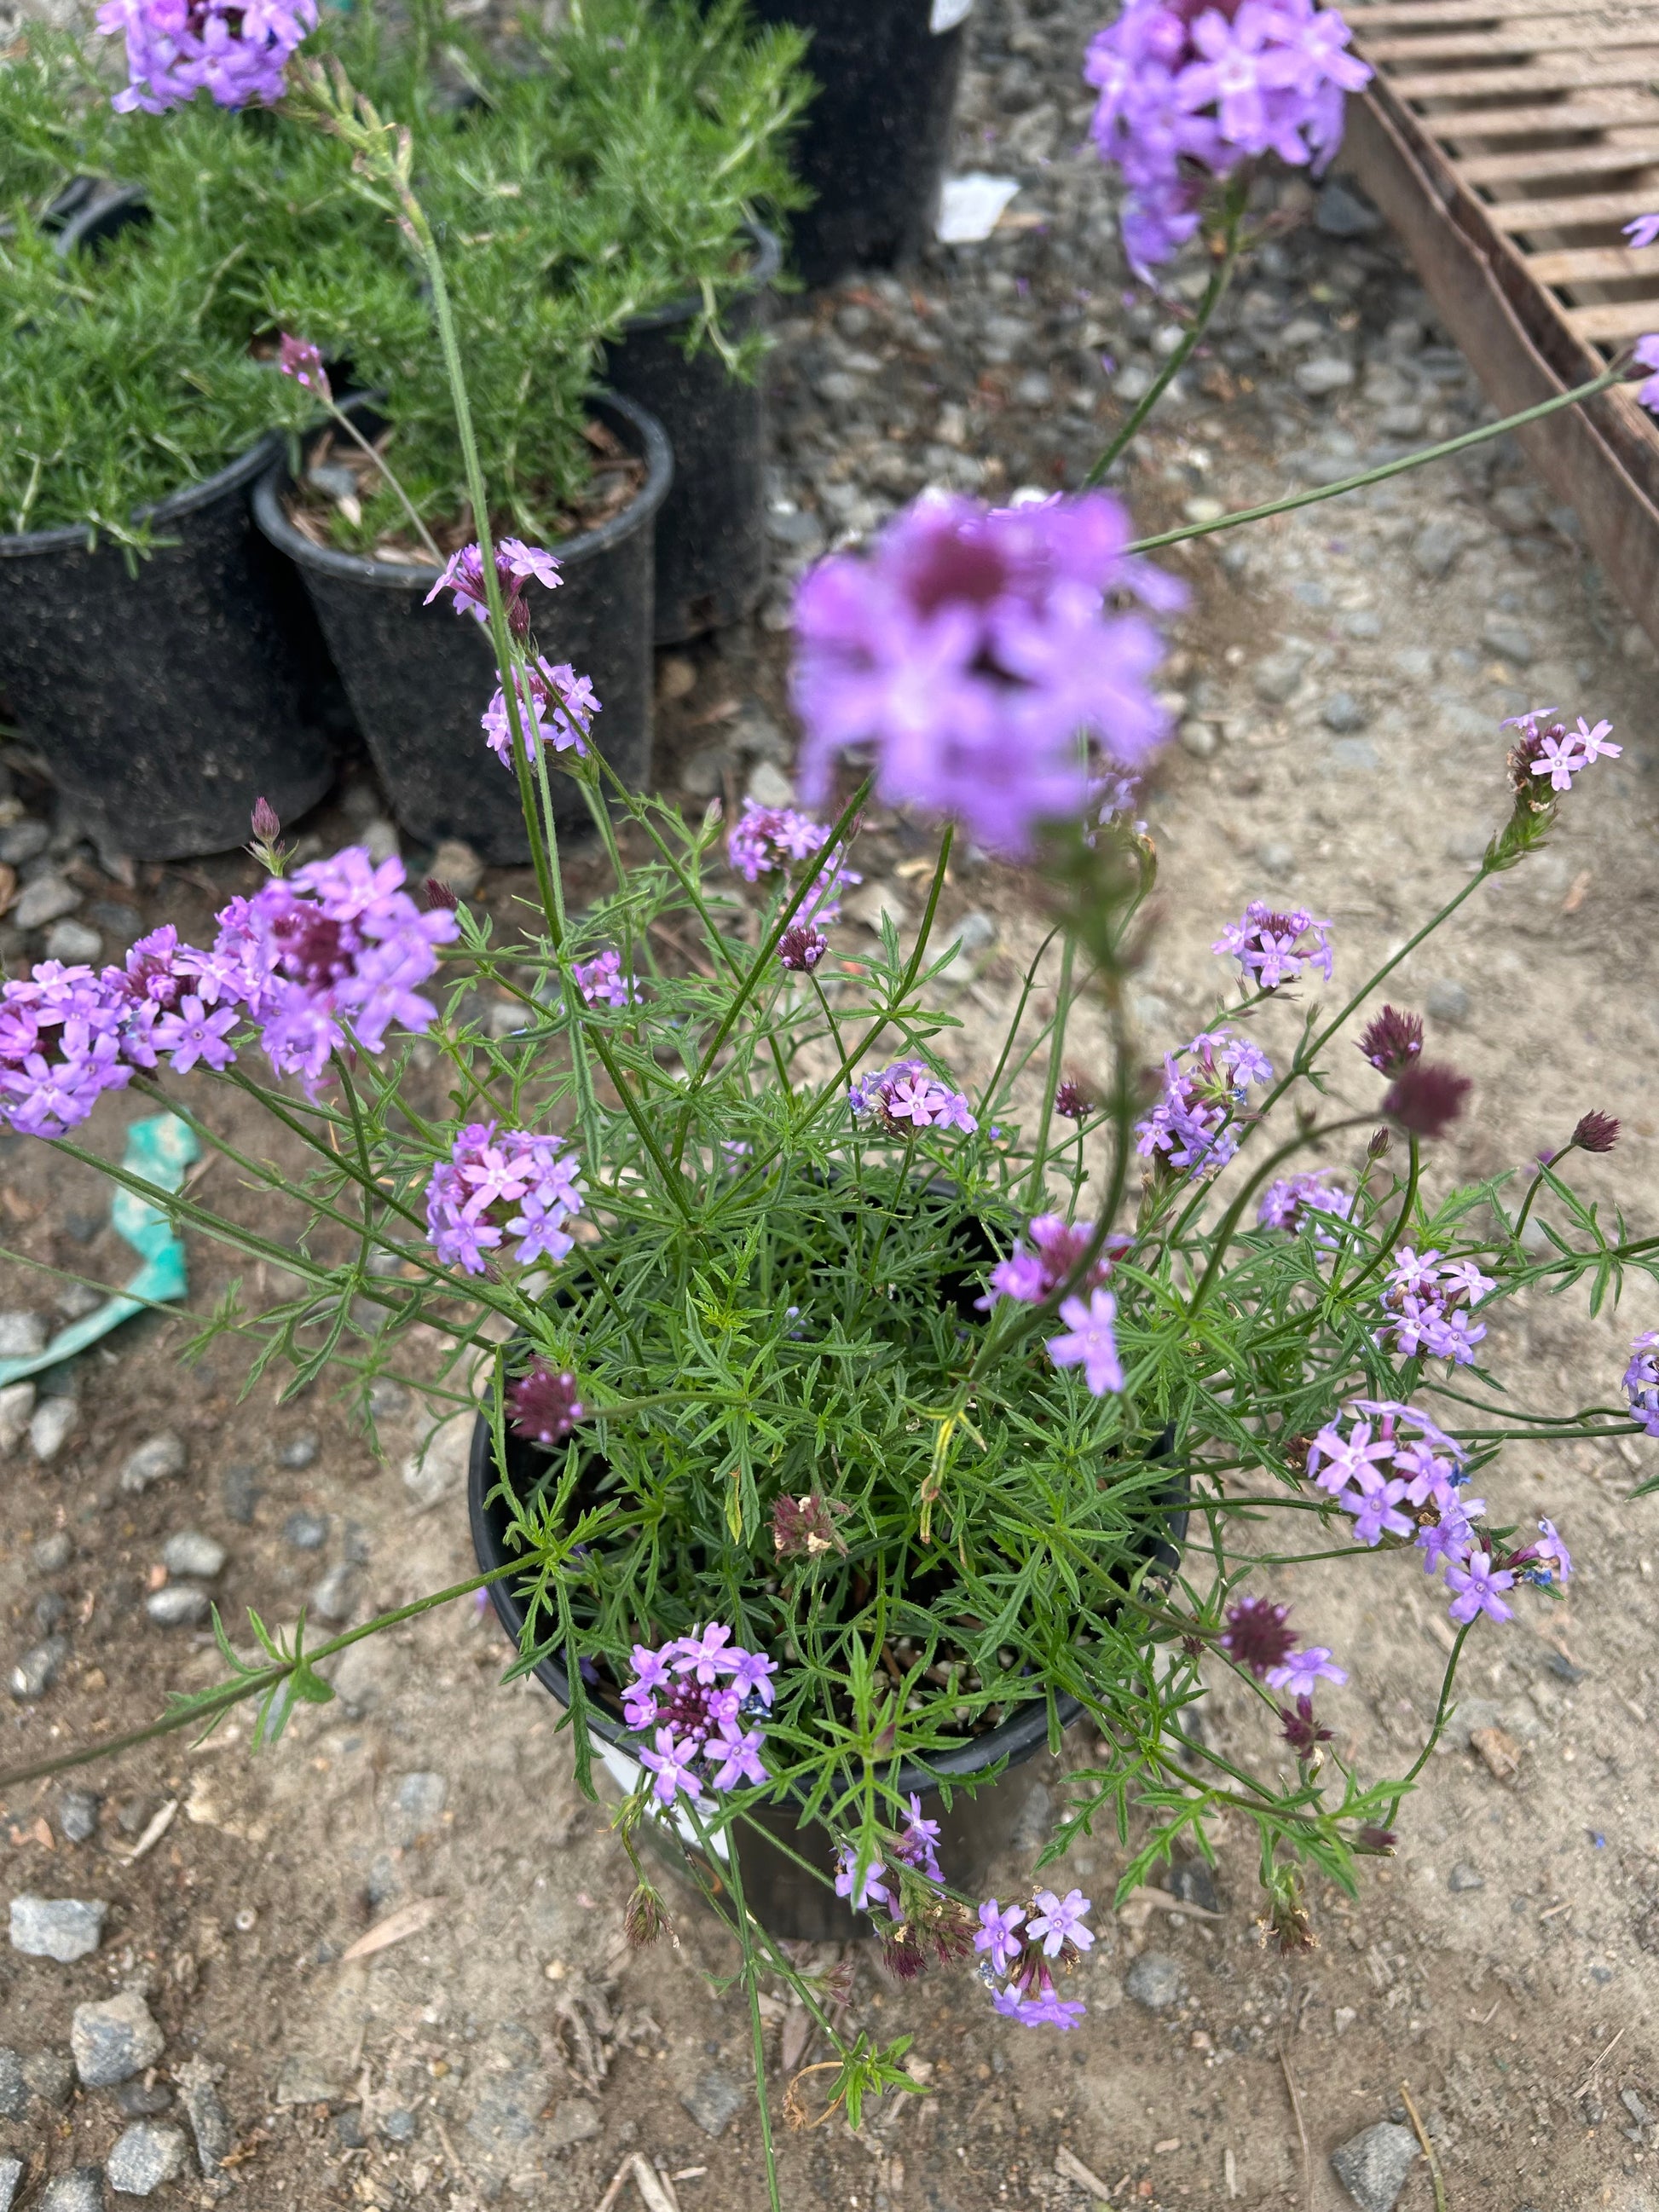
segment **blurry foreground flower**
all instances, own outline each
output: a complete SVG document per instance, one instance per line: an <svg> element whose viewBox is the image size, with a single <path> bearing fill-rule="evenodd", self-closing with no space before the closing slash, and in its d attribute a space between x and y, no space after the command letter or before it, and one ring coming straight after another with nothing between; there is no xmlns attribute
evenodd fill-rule
<svg viewBox="0 0 1659 2212"><path fill-rule="evenodd" d="M1029 1226L1030 1249L1023 1244L990 1271L988 1293L975 1303L981 1310L988 1310L1001 1296L1026 1304L1042 1304L1071 1275L1092 1243L1097 1224L1088 1218L1068 1224L1058 1213L1034 1217ZM1084 1291L1092 1291L1105 1283L1114 1260L1121 1256L1131 1241L1125 1234L1112 1234L1079 1286Z"/></svg>
<svg viewBox="0 0 1659 2212"><path fill-rule="evenodd" d="M1125 1380L1115 1340L1115 1299L1111 1292L1097 1288L1086 1306L1081 1297L1071 1297L1061 1302L1058 1315L1067 1333L1048 1340L1046 1346L1051 1361L1058 1368L1082 1365L1088 1390L1096 1397L1122 1391Z"/></svg>
<svg viewBox="0 0 1659 2212"><path fill-rule="evenodd" d="M1636 365L1653 372L1638 387L1636 396L1638 404L1659 414L1659 333L1642 337L1633 349L1632 359Z"/></svg>
<svg viewBox="0 0 1659 2212"><path fill-rule="evenodd" d="M960 495L927 495L888 525L867 555L834 554L809 572L797 595L794 701L805 730L801 757L802 787L814 803L827 793L836 757L851 746L874 746L876 787L883 800L958 817L982 844L1013 856L1028 853L1039 824L1081 817L1102 766L1137 769L1167 737L1170 719L1151 687L1164 647L1158 630L1139 614L1115 611L1112 599L1127 591L1159 611L1173 611L1186 598L1180 583L1124 552L1132 533L1125 510L1103 493L988 510ZM1099 750L1092 764L1079 741L1085 737Z"/></svg>
<svg viewBox="0 0 1659 2212"><path fill-rule="evenodd" d="M281 333L278 362L279 372L291 379L326 403L332 398L331 387L319 349L312 342Z"/></svg>
<svg viewBox="0 0 1659 2212"><path fill-rule="evenodd" d="M284 95L287 60L318 22L317 0L104 0L95 20L101 33L125 35L129 83L111 101L116 112L161 114L206 90L218 106L232 109L276 102Z"/></svg>
<svg viewBox="0 0 1659 2212"><path fill-rule="evenodd" d="M1473 1081L1450 1069L1413 1060L1399 1073L1382 1101L1382 1112L1409 1133L1425 1139L1439 1139L1462 1114Z"/></svg>
<svg viewBox="0 0 1659 2212"><path fill-rule="evenodd" d="M523 1439L550 1449L565 1439L586 1411L576 1392L574 1374L555 1370L545 1360L538 1359L527 1375L508 1386L505 1393L508 1426Z"/></svg>
<svg viewBox="0 0 1659 2212"><path fill-rule="evenodd" d="M1263 1229L1279 1230L1294 1236L1322 1216L1340 1221L1349 1218L1353 1203L1352 1195L1325 1182L1322 1170L1276 1181L1268 1187L1258 1207L1258 1225ZM1316 1226L1316 1242L1328 1249L1334 1249L1338 1239L1330 1228Z"/></svg>

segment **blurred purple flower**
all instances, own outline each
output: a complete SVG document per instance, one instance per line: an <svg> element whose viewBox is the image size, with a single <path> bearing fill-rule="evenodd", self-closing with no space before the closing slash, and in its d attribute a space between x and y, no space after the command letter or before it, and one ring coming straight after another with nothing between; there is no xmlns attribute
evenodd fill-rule
<svg viewBox="0 0 1659 2212"><path fill-rule="evenodd" d="M507 1388L507 1425L520 1437L550 1449L569 1435L574 1425L584 1417L585 1408L577 1394L573 1373L555 1370L547 1361L538 1358L526 1375Z"/></svg>
<svg viewBox="0 0 1659 2212"><path fill-rule="evenodd" d="M1066 1297L1059 1307L1059 1316L1068 1332L1046 1340L1046 1348L1055 1368L1083 1366L1087 1389L1096 1397L1122 1391L1125 1380L1115 1334L1115 1299L1110 1291L1097 1288L1086 1306L1079 1297Z"/></svg>
<svg viewBox="0 0 1659 2212"><path fill-rule="evenodd" d="M314 343L284 332L281 334L278 362L280 373L294 379L298 384L326 403L332 399L331 387L320 351ZM266 835L274 836L280 825L272 817L274 825ZM257 817L253 827L256 836L261 835Z"/></svg>
<svg viewBox="0 0 1659 2212"><path fill-rule="evenodd" d="M533 663L515 666L512 673L520 706L520 726L526 757L533 761L538 744L560 751L568 749L585 757L593 716L602 709L589 678L577 676L570 664L551 664L539 655ZM504 690L499 687L480 720L489 744L504 765L511 768L511 730Z"/></svg>
<svg viewBox="0 0 1659 2212"><path fill-rule="evenodd" d="M775 871L788 876L823 848L829 830L808 815L791 808L769 808L749 798L739 819L727 835L727 854L730 866L751 884ZM828 924L839 918L842 890L863 881L861 875L848 869L833 855L821 872L799 911L803 921Z"/></svg>
<svg viewBox="0 0 1659 2212"><path fill-rule="evenodd" d="M1307 909L1297 909L1287 914L1272 910L1261 901L1254 901L1248 906L1239 921L1227 926L1212 948L1215 953L1237 957L1247 978L1266 993L1298 978L1305 966L1319 971L1329 981L1334 957L1329 937L1330 921L1316 920Z"/></svg>
<svg viewBox="0 0 1659 2212"><path fill-rule="evenodd" d="M556 558L543 549L528 546L516 538L506 538L495 544L494 560L510 634L521 640L530 629L531 615L523 588L532 579L550 590L562 582ZM482 625L489 620L482 554L476 542L454 553L422 603L430 605L445 589L453 593L456 611L468 613Z"/></svg>
<svg viewBox="0 0 1659 2212"><path fill-rule="evenodd" d="M97 27L103 34L124 34L130 83L111 102L118 113L140 110L157 116L207 90L217 106L232 109L276 101L283 96L287 60L318 22L317 0L104 0L97 11Z"/></svg>

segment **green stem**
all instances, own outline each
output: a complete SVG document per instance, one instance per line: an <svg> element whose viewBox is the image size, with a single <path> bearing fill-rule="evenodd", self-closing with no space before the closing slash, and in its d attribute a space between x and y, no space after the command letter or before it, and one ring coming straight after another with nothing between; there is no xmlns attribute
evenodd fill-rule
<svg viewBox="0 0 1659 2212"><path fill-rule="evenodd" d="M766 2082L764 2026L759 2007L759 1972L751 1922L744 1897L738 1844L728 1829L726 1856L717 1861L695 1811L687 1807L690 1818L711 1867L718 1867L730 1884L734 1911L734 1929L743 1954L743 1977L749 2008L757 2094L770 2212L782 2212Z"/></svg>
<svg viewBox="0 0 1659 2212"><path fill-rule="evenodd" d="M373 464L400 503L409 520L434 562L441 568L444 565L444 556L431 536L401 483L380 452L363 435L354 422L331 397L324 403L331 416L346 433Z"/></svg>
<svg viewBox="0 0 1659 2212"><path fill-rule="evenodd" d="M1041 1205L1055 1094L1061 1075L1066 1030L1073 983L1074 941L1068 932L1063 942L1061 969L1051 1035L1048 1072L1036 1141L1027 1191L1026 1211L1035 1214Z"/></svg>

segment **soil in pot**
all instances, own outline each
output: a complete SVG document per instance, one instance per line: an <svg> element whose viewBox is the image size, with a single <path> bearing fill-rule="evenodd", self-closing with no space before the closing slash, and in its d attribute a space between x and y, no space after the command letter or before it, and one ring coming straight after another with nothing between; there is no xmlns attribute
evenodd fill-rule
<svg viewBox="0 0 1659 2212"><path fill-rule="evenodd" d="M254 491L254 511L261 532L299 569L393 811L404 829L428 845L459 838L491 865L521 865L529 856L515 779L487 748L479 722L497 684L487 630L455 615L448 599L424 605L440 571L398 538L368 557L322 544L321 509L293 504L294 486L284 461L267 470ZM594 737L606 760L630 787L645 787L651 768L655 521L674 475L668 441L654 416L621 395L601 394L592 402L596 425L620 459L601 493L611 507L552 546L562 568L561 588L536 593L533 634L540 653L591 678L602 707ZM560 829L583 836L592 826L580 792L561 775L551 785ZM331 445L329 467L349 468L343 441ZM357 414L370 432L379 428L361 402Z"/></svg>
<svg viewBox="0 0 1659 2212"><path fill-rule="evenodd" d="M754 0L753 14L763 23L788 23L812 34L804 65L820 88L796 142L795 167L815 203L792 222L791 262L809 285L825 285L854 267L895 266L917 257L933 237L971 0Z"/></svg>
<svg viewBox="0 0 1659 2212"><path fill-rule="evenodd" d="M658 519L656 543L656 642L664 646L732 625L753 612L764 593L769 564L765 507L766 410L763 384L732 374L717 347L707 340L688 356L684 341L702 310L701 300L689 296L629 322L622 339L607 348L607 382L661 420L673 449L676 480ZM749 286L726 307L721 326L732 343L740 343L763 321L781 258L779 242L770 232L751 226L753 256Z"/></svg>

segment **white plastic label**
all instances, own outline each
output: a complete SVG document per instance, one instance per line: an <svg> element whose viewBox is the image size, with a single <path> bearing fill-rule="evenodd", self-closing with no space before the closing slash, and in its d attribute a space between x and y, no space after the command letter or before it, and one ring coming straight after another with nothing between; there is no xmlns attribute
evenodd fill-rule
<svg viewBox="0 0 1659 2212"><path fill-rule="evenodd" d="M974 0L932 0L930 30L936 34L941 34L951 30L965 20L972 9Z"/></svg>

